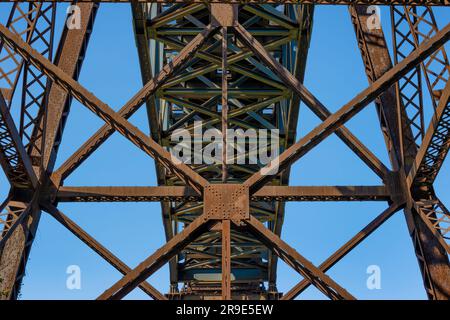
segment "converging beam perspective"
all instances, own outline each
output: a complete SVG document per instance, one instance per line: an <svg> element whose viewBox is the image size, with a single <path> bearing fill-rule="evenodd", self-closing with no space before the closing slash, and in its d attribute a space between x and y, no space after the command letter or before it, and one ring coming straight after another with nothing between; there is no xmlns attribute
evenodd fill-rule
<svg viewBox="0 0 450 320"><path fill-rule="evenodd" d="M427 297L433 300L450 300L450 212L433 189L450 149L450 67L445 48L450 38L450 19L443 24L437 22L434 11L450 5L449 0L224 0L202 1L55 0L51 1L0 1L1 8L9 13L0 24L0 163L9 186L0 210L0 299L18 299L25 272L33 273L27 262L42 216L47 214L113 267L121 275L96 294L99 300L124 298L136 288L154 300L290 300L299 297L311 286L331 300L353 300L359 297L327 272L337 264L399 211L403 211ZM347 5L349 23L354 27L355 50L361 57L367 82L354 97L333 109L305 85L309 47L312 40L314 11L318 5ZM132 14L132 22L142 85L125 104L111 107L79 81L85 59L90 54L97 17L104 3L111 2ZM139 263L130 266L66 215L71 211L60 207L69 202L74 205L100 203L161 202L160 210L147 214L162 219L165 238L161 247L153 252L144 252ZM288 212L287 202L321 203L326 202L376 202L383 207L377 216L355 234L336 246L337 250L319 264L308 258L307 243L289 244L282 231L286 213L300 216L306 212ZM68 179L115 134L119 135L154 162L155 184L104 186L87 183L73 184ZM295 169L331 135L342 142L346 152L359 160L380 181L372 184L292 185ZM74 100L100 121L101 125L81 146L62 158L60 151ZM372 107L376 110L375 122L384 140L380 144L387 154L386 160L351 129L363 111ZM300 276L285 293L278 290L278 263L285 263ZM169 272L166 291L155 288L150 277L167 264ZM390 13L391 30L383 30L377 6ZM300 104L319 122L309 129L300 113ZM73 5L66 21L59 21L60 2ZM131 118L144 112L150 129L137 127ZM353 225L347 216L339 217L344 225ZM131 219L132 211L125 213L124 223ZM317 243L313 250L323 250L322 244ZM387 35L392 38L392 48L388 47ZM298 136L298 124L306 132ZM55 43L56 34L62 34L59 43ZM143 166L139 172L148 172L148 166ZM115 236L127 239L119 231ZM114 154L124 152L117 147Z"/></svg>

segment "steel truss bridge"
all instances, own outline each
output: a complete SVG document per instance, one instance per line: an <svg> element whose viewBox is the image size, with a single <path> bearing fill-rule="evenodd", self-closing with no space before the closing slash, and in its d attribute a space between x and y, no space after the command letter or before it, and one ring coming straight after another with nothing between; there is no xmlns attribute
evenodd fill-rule
<svg viewBox="0 0 450 320"><path fill-rule="evenodd" d="M37 2L33 1L13 2L8 20L0 25L0 162L12 189L1 207L0 266L0 291L2 299L17 299L42 211L48 213L121 273L123 277L100 295L98 299L121 299L138 286L153 299L294 299L312 284L330 299L356 299L353 295L325 273L399 210L403 211L423 278L424 289L430 299L450 299L449 231L450 213L434 192L433 185L450 147L450 103L449 61L444 47L450 36L450 24L438 29L432 7L449 5L448 0L413 0L201 1L130 1L142 76L143 86L117 113L77 81L86 55L97 12L104 2L127 2L126 0L105 1L77 1L82 19L78 30L65 25L59 43L55 43L55 11L60 1ZM369 86L332 114L303 84L315 5L347 5L367 77ZM60 202L145 202L160 201L166 239L165 244L134 268L128 266L58 209ZM381 201L387 204L385 210L321 264L316 266L280 238L286 201ZM195 130L197 121L203 121L204 129L279 129L279 174L265 175L266 166L259 164L220 163L191 165L175 163L170 155L170 135L178 129ZM72 187L63 182L114 133L118 132L155 160L158 185L145 187ZM289 186L290 166L333 133L382 180L382 184L374 186ZM58 168L55 164L73 98L77 100L104 121L104 125ZM379 122L391 163L384 163L344 125L373 101L376 105ZM369 29L369 5L391 5L392 31L394 49L391 57L382 29ZM277 262L280 258L304 278L283 295L277 291ZM296 142L296 133L300 101L321 120L320 124ZM163 295L146 280L164 264L170 264L170 289ZM126 120L145 104L152 134L146 134ZM20 116L17 120L10 113L13 97L19 97ZM432 101L432 120L425 122L425 98Z"/></svg>

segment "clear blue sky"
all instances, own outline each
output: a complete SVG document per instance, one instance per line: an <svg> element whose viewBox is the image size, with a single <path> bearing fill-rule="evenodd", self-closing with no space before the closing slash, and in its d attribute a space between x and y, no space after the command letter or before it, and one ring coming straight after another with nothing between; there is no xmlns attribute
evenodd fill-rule
<svg viewBox="0 0 450 320"><path fill-rule="evenodd" d="M35 239L22 289L21 299L93 299L120 278L120 274L52 218L44 213ZM403 214L399 212L337 265L327 273L359 299L426 299L421 277ZM368 85L347 8L343 6L321 6L316 8L314 27L306 74L305 84L330 110L335 111ZM117 110L142 87L131 21L131 13L128 5L104 5L100 8L80 80L82 84L101 99ZM164 243L164 237L159 203L91 204L61 204L60 209L130 266L135 266ZM368 203L288 203L282 237L313 263L318 265L388 206L384 203ZM118 134L114 134L95 154L66 181L66 185L120 185L136 186L156 185L153 160ZM380 183L379 179L335 137L331 136L295 164L291 174L291 185L372 185ZM101 126L103 122L78 103L73 103L57 164L61 163ZM370 106L349 122L348 126L365 144L389 166L374 107ZM436 189L443 202L450 206L450 164L447 160L437 181ZM285 293L301 278L281 261L278 272L278 289ZM82 272L82 290L68 290L66 286L66 268L70 265L79 265ZM381 269L381 290L367 290L366 285L366 267L377 264ZM298 130L299 138L320 122L302 105ZM163 293L168 291L168 268L164 267L148 280ZM148 133L146 116L143 107L130 121ZM450 10L440 8L435 10L440 28L449 22ZM382 25L390 39L390 18L387 8L382 8ZM324 296L311 286L301 297L320 300ZM0 195L3 199L10 188L2 173L0 179ZM0 4L0 22L5 24L10 4ZM135 290L127 298L147 298L140 290ZM58 31L67 5L60 5ZM19 101L16 97L13 107L17 109Z"/></svg>

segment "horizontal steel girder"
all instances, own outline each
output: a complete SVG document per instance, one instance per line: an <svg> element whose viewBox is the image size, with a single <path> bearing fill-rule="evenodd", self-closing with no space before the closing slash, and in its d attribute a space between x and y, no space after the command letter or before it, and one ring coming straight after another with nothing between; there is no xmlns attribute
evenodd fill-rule
<svg viewBox="0 0 450 320"><path fill-rule="evenodd" d="M138 187L76 187L64 186L57 189L55 201L60 202L140 202L163 201L186 201L190 202L201 201L201 196L195 192L192 188L180 186ZM252 201L391 201L391 196L395 198L395 191L390 191L384 186L265 186L256 192L251 198Z"/></svg>

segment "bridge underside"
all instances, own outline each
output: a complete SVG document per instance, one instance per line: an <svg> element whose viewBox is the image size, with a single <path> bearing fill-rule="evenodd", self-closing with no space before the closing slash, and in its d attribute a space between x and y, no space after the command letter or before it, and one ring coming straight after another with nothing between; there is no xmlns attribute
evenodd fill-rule
<svg viewBox="0 0 450 320"><path fill-rule="evenodd" d="M226 29L226 47L224 51L223 32L216 33L178 74L161 87L153 99L146 104L153 138L165 147L172 148L177 142L170 138L177 130L185 129L193 138L213 129L222 130L223 95L227 96L228 128L245 133L249 130L279 130L278 150L269 152L280 153L294 142L300 100L259 58L245 52L245 47L238 39L230 24ZM144 83L148 81L169 61L211 22L210 9L204 4L152 5L133 7L136 34ZM277 60L299 79L303 79L313 17L313 6L286 5L282 8L271 5L245 5L232 7L230 14L239 13L237 19ZM221 296L221 269L222 227L219 225L197 239L171 261L171 298L199 298ZM276 268L277 258L257 239L247 233L231 229L231 270L233 298L267 298L278 294L276 290ZM239 160L224 167L221 163L205 164L204 160L195 165L195 159L203 156L204 145L192 157L193 169L211 183L241 183L261 168L261 164L249 164L250 142L246 141L246 154ZM203 213L203 202L166 202L162 206L165 231L168 239ZM263 222L276 234L280 235L283 221L284 209L283 202L250 201L250 213ZM174 174L169 174L157 166L159 185L174 186L186 185ZM288 185L289 170L273 180L272 185ZM226 93L223 89L222 70L226 70ZM223 5L217 9L225 20L226 11ZM183 284L182 288L178 288L179 283Z"/></svg>
<svg viewBox="0 0 450 320"><path fill-rule="evenodd" d="M82 18L77 29L65 24L59 45L53 50L56 2L13 3L8 23L0 25L0 161L11 186L10 194L2 206L0 250L0 298L16 299L42 211L48 213L124 275L98 299L121 299L137 287L155 299L294 299L312 284L329 299L352 299L356 298L325 273L393 215L403 209L429 299L450 299L449 231L450 213L434 192L433 185L450 146L450 101L449 64L444 47L450 36L450 24L439 30L431 5L447 5L436 1L422 3L373 1L369 4L398 4L391 7L393 54L391 58L381 26L372 29L374 13L364 1L338 2L348 6L369 85L335 113L330 112L303 84L313 25L314 6L327 1L269 3L241 2L237 4L178 1L174 3L135 1L130 4L143 85L134 97L116 112L77 82L101 2L80 1L75 10ZM166 244L133 269L128 266L58 209L60 202L160 202ZM313 264L281 239L286 201L381 201L387 203L386 209L319 266ZM156 161L157 187L76 187L64 185L64 181L115 132L119 133ZM380 178L380 186L289 186L290 167L333 133ZM72 99L77 100L106 123L57 169L55 163ZM385 164L344 125L373 101L376 106L380 126L391 163ZM279 258L299 273L303 279L285 294L277 291L277 263ZM322 122L297 141L300 105L311 110ZM163 295L145 280L167 263L170 271L170 290ZM144 104L147 111L150 136L133 125L128 120ZM10 111L19 79L23 79L19 121L13 118ZM180 146L183 151L181 162L172 155ZM429 107L425 102L425 94L432 103Z"/></svg>

